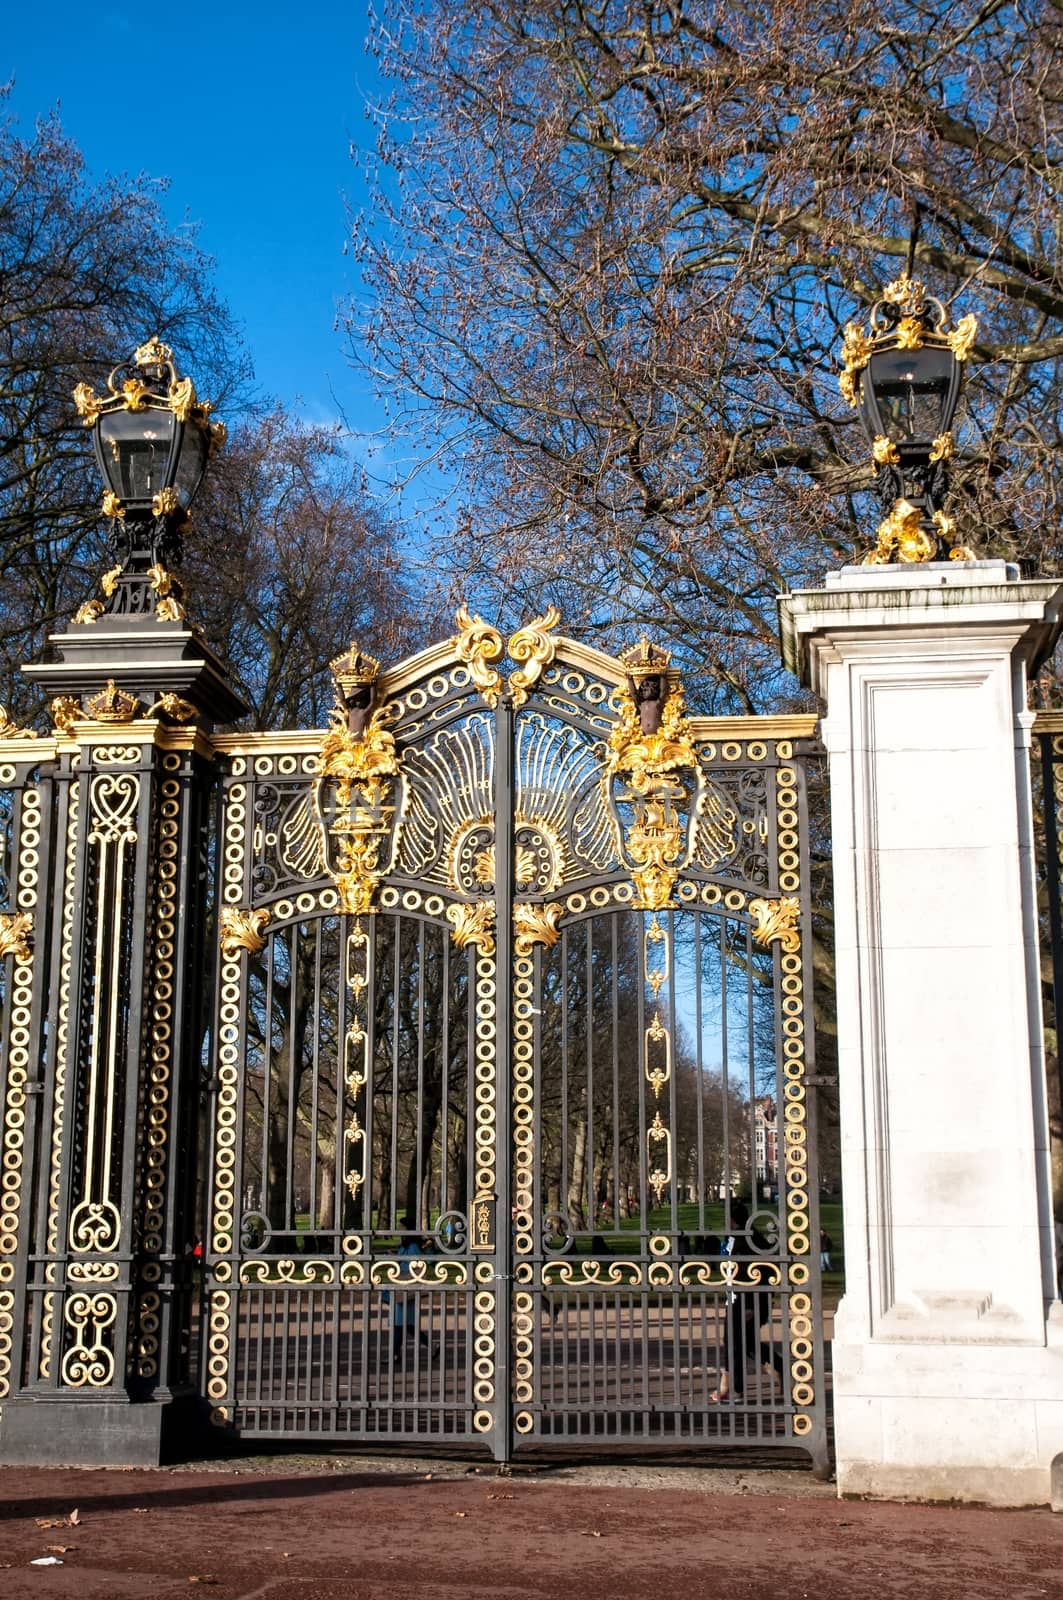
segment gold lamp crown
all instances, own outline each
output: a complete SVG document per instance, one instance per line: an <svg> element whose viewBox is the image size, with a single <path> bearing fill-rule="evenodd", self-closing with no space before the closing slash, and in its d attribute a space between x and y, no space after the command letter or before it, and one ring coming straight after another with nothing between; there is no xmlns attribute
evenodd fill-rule
<svg viewBox="0 0 1063 1600"><path fill-rule="evenodd" d="M345 695L350 695L354 690L375 682L380 672L380 663L376 658L364 653L352 642L347 651L331 661L330 668L338 686Z"/></svg>
<svg viewBox="0 0 1063 1600"><path fill-rule="evenodd" d="M630 677L637 683L650 676L660 676L667 672L670 662L670 651L652 644L644 634L638 644L621 653L620 657Z"/></svg>

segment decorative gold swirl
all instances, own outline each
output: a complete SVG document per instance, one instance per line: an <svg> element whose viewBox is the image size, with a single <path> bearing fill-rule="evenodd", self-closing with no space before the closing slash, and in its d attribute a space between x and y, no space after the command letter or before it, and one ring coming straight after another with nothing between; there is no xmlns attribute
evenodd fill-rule
<svg viewBox="0 0 1063 1600"><path fill-rule="evenodd" d="M552 604L544 614L513 633L508 642L508 653L513 660L526 664L510 676L508 685L514 707L518 708L526 702L529 692L538 680L544 668L553 661L557 648L557 639L549 636L560 620L560 611Z"/></svg>
<svg viewBox="0 0 1063 1600"><path fill-rule="evenodd" d="M477 615L471 615L463 603L455 614L459 632L454 639L455 652L468 668L472 682L490 706L496 706L503 690L503 680L493 665L503 658L505 651L501 633Z"/></svg>

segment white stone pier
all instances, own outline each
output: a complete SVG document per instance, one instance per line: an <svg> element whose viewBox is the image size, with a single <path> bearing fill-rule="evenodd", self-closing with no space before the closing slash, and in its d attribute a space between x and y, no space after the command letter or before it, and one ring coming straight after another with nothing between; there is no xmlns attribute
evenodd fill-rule
<svg viewBox="0 0 1063 1600"><path fill-rule="evenodd" d="M785 660L827 703L822 732L830 758L846 1278L833 1344L838 1493L906 1498L976 1500L1001 1505L1043 1504L1060 1494L1063 1462L1063 1305L1056 1299L1033 869L1026 676L1056 643L1063 593L1058 581L1024 581L1004 562L844 569L818 590L793 593L780 600Z"/></svg>

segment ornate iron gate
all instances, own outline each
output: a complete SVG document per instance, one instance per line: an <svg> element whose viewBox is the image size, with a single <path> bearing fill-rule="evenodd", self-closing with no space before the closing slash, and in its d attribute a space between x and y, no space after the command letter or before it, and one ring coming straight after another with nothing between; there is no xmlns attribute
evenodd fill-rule
<svg viewBox="0 0 1063 1600"><path fill-rule="evenodd" d="M817 1205L806 1005L807 883L801 743L812 718L690 719L677 674L647 641L618 660L555 636L553 612L512 636L506 645L494 629L460 611L457 637L384 674L354 648L336 661L337 707L329 735L215 737L222 764L218 1002L214 1041L201 1378L216 1422L248 1436L311 1435L380 1440L481 1440L499 1460L530 1444L604 1441L802 1446L825 1463Z"/></svg>

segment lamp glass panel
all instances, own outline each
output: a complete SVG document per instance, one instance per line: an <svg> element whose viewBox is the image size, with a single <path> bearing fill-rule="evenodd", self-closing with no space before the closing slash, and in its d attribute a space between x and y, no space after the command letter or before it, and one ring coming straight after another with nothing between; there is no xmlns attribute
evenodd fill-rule
<svg viewBox="0 0 1063 1600"><path fill-rule="evenodd" d="M189 422L183 427L174 485L181 503L186 508L191 504L204 473L208 452L208 433L193 422Z"/></svg>
<svg viewBox="0 0 1063 1600"><path fill-rule="evenodd" d="M955 358L950 350L923 349L915 351L887 351L873 355L869 364L869 377L882 428L887 437L899 444L909 440L931 441L944 431L946 407L951 386Z"/></svg>
<svg viewBox="0 0 1063 1600"><path fill-rule="evenodd" d="M124 502L147 502L167 484L174 424L173 414L160 409L136 413L125 411L110 413L100 418L100 449L104 468L111 490Z"/></svg>

